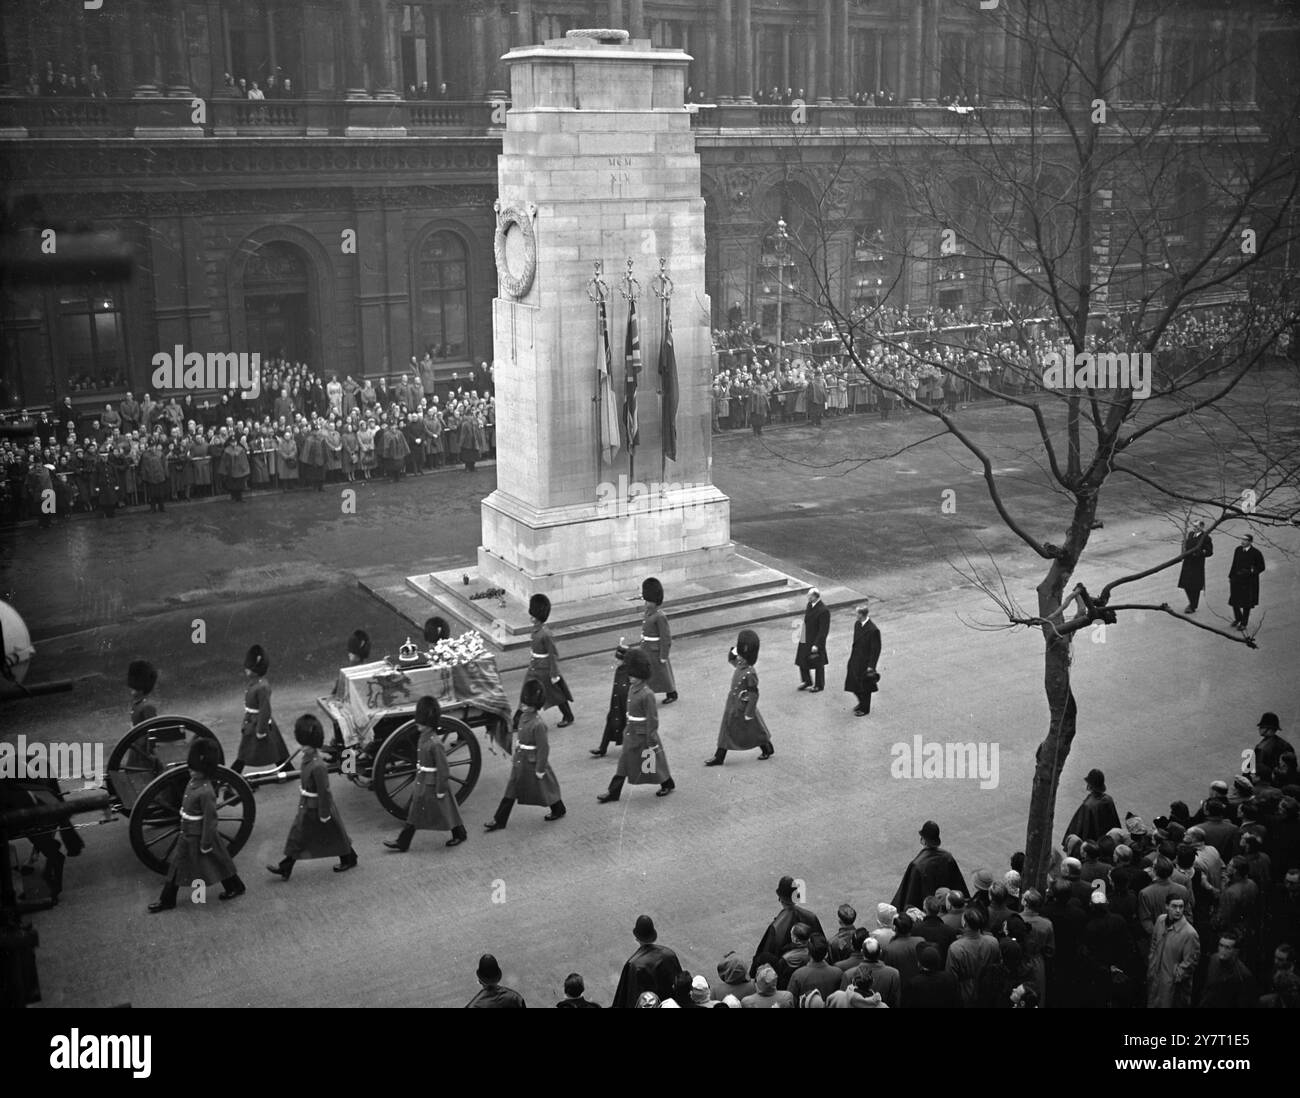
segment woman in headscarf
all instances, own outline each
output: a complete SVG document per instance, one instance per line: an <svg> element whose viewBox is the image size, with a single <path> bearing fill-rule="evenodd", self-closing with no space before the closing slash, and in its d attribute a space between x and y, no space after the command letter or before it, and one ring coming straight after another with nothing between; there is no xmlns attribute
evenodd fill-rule
<svg viewBox="0 0 1300 1098"><path fill-rule="evenodd" d="M774 754L770 733L758 709L759 687L755 666L761 641L753 630L740 631L735 647L727 657L735 665L726 701L714 756L705 762L705 766L719 766L724 764L728 750L747 750L756 747L761 748L760 760L766 760Z"/></svg>

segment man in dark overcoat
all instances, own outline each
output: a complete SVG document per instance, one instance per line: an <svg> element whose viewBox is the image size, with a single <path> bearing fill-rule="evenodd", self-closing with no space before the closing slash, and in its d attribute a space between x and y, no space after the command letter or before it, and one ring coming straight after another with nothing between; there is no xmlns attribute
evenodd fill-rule
<svg viewBox="0 0 1300 1098"><path fill-rule="evenodd" d="M854 627L851 653L847 668L844 690L854 694L858 703L853 714L861 716L870 714L872 694L877 691L879 676L877 670L882 644L880 630L869 618L869 605L865 604L858 607Z"/></svg>
<svg viewBox="0 0 1300 1098"><path fill-rule="evenodd" d="M830 623L830 612L821 599L820 592L813 587L809 592L800 639L796 654L796 663L800 670L801 678L800 690L823 691L825 683L825 668L827 661L826 644Z"/></svg>
<svg viewBox="0 0 1300 1098"><path fill-rule="evenodd" d="M663 1000L671 996L675 979L682 969L676 953L670 948L657 944L657 932L650 916L642 915L637 918L633 932L639 946L623 967L611 1007L617 1008L635 1008L639 997L643 991L653 991Z"/></svg>
<svg viewBox="0 0 1300 1098"><path fill-rule="evenodd" d="M1193 613L1197 610L1201 593L1205 586L1205 560L1213 555L1213 547L1212 540L1206 532L1204 522L1197 520L1186 537L1183 546L1184 557L1178 579L1178 587L1185 592L1188 598L1186 613Z"/></svg>
<svg viewBox="0 0 1300 1098"><path fill-rule="evenodd" d="M1230 595L1229 602L1234 612L1233 626L1243 631L1247 628L1251 609L1259 603L1259 576L1266 568L1261 552L1253 546L1253 535L1247 534L1241 538L1241 543L1235 550L1229 573Z"/></svg>
<svg viewBox="0 0 1300 1098"><path fill-rule="evenodd" d="M908 866L892 902L894 907L901 912L912 907L920 908L925 897L933 894L941 887L971 895L954 857L940 846L940 828L934 821L926 821L918 833L922 840L923 848Z"/></svg>
<svg viewBox="0 0 1300 1098"><path fill-rule="evenodd" d="M809 938L813 935L825 936L818 917L810 909L795 902L796 888L794 878L785 875L779 880L776 891L782 907L765 931L755 952L749 973L751 980L756 975L758 968L766 956L780 957L791 947L793 929L797 924L809 927Z"/></svg>

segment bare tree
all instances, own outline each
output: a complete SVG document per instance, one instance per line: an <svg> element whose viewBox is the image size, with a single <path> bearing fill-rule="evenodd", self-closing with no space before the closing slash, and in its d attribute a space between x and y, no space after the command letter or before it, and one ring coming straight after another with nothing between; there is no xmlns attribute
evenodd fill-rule
<svg viewBox="0 0 1300 1098"><path fill-rule="evenodd" d="M816 193L802 214L800 296L833 329L845 356L872 386L935 420L935 437L955 438L977 460L985 490L1003 525L1046 566L1029 610L998 579L984 583L1009 626L1042 630L1047 729L1037 753L1026 839L1026 882L1042 887L1049 867L1057 786L1075 736L1078 709L1071 683L1072 644L1079 631L1136 609L1162 612L1232 643L1256 646L1255 635L1200 621L1166 604L1121 600L1128 586L1182 562L1182 547L1155 566L1118 573L1094 592L1071 580L1100 521L1102 490L1112 477L1132 478L1184 520L1197 510L1216 528L1294 524L1300 514L1300 462L1293 417L1268 396L1297 317L1295 271L1288 267L1300 175L1293 128L1271 125L1254 106L1248 18L1166 0L1098 0L1081 3L1006 0L989 12L967 5L979 44L948 109L908 110L905 138L887 135L900 108L856 110L867 129L830 160L792 124L788 175ZM1035 460L1063 507L1023 514L1008 501L991 455L963 418L919 399L902 378L911 369L937 372L1022 412L1037 438ZM962 276L1005 327L989 346L972 346L970 327L903 334L881 320L908 273L920 268ZM902 217L864 215L869 247L893 255L880 297L860 307L843 304L855 238L852 195L886 178L901 197ZM1151 470L1142 459L1145 444L1175 429L1196 440L1213 466L1194 478ZM1062 351L1063 372L1044 371L1047 348ZM970 371L971 355L984 356L995 373ZM1294 365L1282 379L1295 396ZM1139 383L1137 370L1149 361L1152 373Z"/></svg>

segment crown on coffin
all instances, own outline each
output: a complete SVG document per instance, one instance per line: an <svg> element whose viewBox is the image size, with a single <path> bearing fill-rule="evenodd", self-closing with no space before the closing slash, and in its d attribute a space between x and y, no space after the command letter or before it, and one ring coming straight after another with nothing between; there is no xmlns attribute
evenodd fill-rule
<svg viewBox="0 0 1300 1098"><path fill-rule="evenodd" d="M419 649L408 636L406 641L399 649L399 662L407 663L419 660L421 654Z"/></svg>

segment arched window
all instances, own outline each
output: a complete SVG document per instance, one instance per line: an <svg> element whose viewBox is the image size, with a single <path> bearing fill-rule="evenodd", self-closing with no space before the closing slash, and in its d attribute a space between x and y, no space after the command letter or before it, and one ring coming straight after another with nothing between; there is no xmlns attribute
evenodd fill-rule
<svg viewBox="0 0 1300 1098"><path fill-rule="evenodd" d="M448 231L438 231L427 236L422 244L417 258L416 279L416 347L421 353L428 352L435 361L468 357L468 277L465 245L457 235Z"/></svg>

